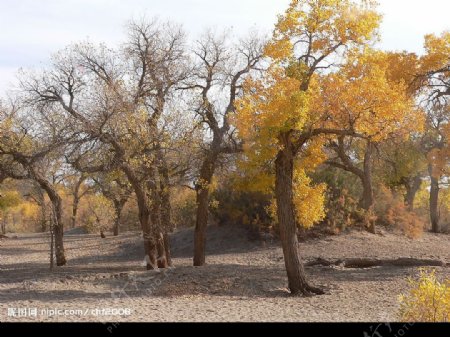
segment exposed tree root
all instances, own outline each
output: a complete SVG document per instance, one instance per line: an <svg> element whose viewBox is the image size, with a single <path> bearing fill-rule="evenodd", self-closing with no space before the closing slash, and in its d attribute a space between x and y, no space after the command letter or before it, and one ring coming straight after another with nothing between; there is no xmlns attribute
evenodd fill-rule
<svg viewBox="0 0 450 337"><path fill-rule="evenodd" d="M343 259L333 260L327 260L322 258L318 258L305 264L309 267L316 266L329 266L338 265L342 266L346 268L366 268L382 266L412 267L427 266L449 266L445 262L440 260L422 259L409 258L387 259L356 258Z"/></svg>

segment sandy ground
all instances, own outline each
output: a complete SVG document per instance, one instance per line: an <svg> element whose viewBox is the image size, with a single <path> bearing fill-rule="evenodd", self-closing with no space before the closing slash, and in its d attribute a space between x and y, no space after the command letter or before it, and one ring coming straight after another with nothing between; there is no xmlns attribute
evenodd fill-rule
<svg viewBox="0 0 450 337"><path fill-rule="evenodd" d="M210 227L209 232L208 266L198 268L191 267L192 230L183 230L173 235L172 240L175 267L165 271L145 271L142 265L143 250L140 233L126 233L116 238L110 236L103 240L95 235L65 235L65 241L68 265L49 273L48 264L48 238L44 235L21 235L16 238L0 240L0 321L98 321L102 322L148 321L298 321L303 322L328 321L394 321L398 310L398 295L408 289L407 277L417 275L418 268L402 267L381 267L362 269L345 269L341 267L307 267L307 273L311 281L327 290L327 295L307 298L290 296L286 288L287 284L281 250L276 242L250 242L243 229ZM330 259L361 257L396 258L400 257L435 258L450 262L449 235L424 234L423 238L414 241L394 234L373 235L363 232L354 232L345 235L309 240L300 244L301 253L306 261L320 257ZM449 266L435 268L441 277L450 277ZM112 331L116 326L109 323L104 327Z"/></svg>

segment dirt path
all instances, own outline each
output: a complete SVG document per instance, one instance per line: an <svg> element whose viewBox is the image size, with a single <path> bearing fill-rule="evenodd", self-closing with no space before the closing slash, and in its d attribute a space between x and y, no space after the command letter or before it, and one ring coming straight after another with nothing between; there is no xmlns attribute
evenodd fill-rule
<svg viewBox="0 0 450 337"><path fill-rule="evenodd" d="M360 269L348 269L338 266L317 266L307 268L309 279L328 290L328 295L309 298L293 298L288 295L281 249L276 245L248 242L245 231L232 228L210 228L208 266L200 268L191 267L192 232L185 229L172 237L175 268L162 272L145 272L141 264L142 256L141 239L139 233L127 233L117 238L109 237L104 240L92 235L66 235L65 239L69 264L50 273L48 269L47 237L40 235L26 235L0 241L0 321L258 321L390 321L396 319L397 296L407 289L406 277L416 275L418 268L389 266ZM318 258L334 259L358 257L395 259L401 257L411 258L440 259L450 263L449 235L425 234L422 239L413 241L393 234L376 235L360 232L301 243L300 248L306 261ZM441 277L450 277L449 267L435 267ZM25 317L13 317L12 314L25 314L12 309L31 309ZM101 309L115 309L114 316ZM34 307L38 313L34 318ZM55 309L68 311L53 312ZM114 329L110 324L106 328Z"/></svg>

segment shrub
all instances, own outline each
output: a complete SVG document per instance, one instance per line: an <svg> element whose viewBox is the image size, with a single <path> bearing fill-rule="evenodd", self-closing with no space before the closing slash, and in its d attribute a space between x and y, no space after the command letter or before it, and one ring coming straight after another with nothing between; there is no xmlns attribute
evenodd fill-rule
<svg viewBox="0 0 450 337"><path fill-rule="evenodd" d="M374 210L379 222L385 225L392 226L398 229L407 236L412 239L419 238L423 233L426 223L423 218L413 211L408 210L401 195L394 192L383 186L381 186L376 199L375 210Z"/></svg>
<svg viewBox="0 0 450 337"><path fill-rule="evenodd" d="M450 322L450 279L445 279L442 283L438 280L435 270L428 272L422 268L418 280L409 279L410 287L409 293L405 295L400 295L399 299L400 303L400 308L399 317L402 321L411 322Z"/></svg>
<svg viewBox="0 0 450 337"><path fill-rule="evenodd" d="M171 195L171 203L173 222L178 227L190 227L195 226L196 218L196 211L197 207L196 198L196 191L186 188L177 188Z"/></svg>
<svg viewBox="0 0 450 337"><path fill-rule="evenodd" d="M358 206L358 201L350 195L347 189L338 190L329 188L327 192L327 198L326 207L328 211L327 213L326 220L327 225L336 233L342 231L358 222L358 221L362 216L361 212Z"/></svg>
<svg viewBox="0 0 450 337"><path fill-rule="evenodd" d="M210 203L210 210L219 225L231 225L229 224L248 226L253 229L263 231L272 229L273 225L273 222L269 213L269 208L271 204L271 198L263 193L255 192L245 192L233 190L230 186L225 186L218 189L212 195L213 202Z"/></svg>

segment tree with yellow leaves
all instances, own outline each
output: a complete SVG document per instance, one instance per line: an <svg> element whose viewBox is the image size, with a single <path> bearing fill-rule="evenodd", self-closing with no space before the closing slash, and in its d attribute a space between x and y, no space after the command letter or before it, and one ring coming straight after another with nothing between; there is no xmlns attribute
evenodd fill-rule
<svg viewBox="0 0 450 337"><path fill-rule="evenodd" d="M331 111L322 109L323 104L317 104L327 93L323 92L322 79L349 56L349 51L356 51L373 40L380 21L380 15L376 12L374 3L370 1L357 2L348 0L293 0L284 15L280 16L271 41L264 50L270 64L267 71L261 77L248 81L245 86L246 96L238 102L236 121L241 137L246 141L247 159L274 165L275 178L274 191L284 257L288 278L289 288L292 294L323 294L322 290L310 285L307 281L298 250L297 228L295 199L297 194L305 196L304 190L309 184L305 179L306 167L313 167L322 148L316 145L324 136L331 135L343 136L357 134L354 129L336 127L336 123L329 123ZM309 200L303 197L303 203L320 202L320 198ZM304 185L301 190L295 188Z"/></svg>
<svg viewBox="0 0 450 337"><path fill-rule="evenodd" d="M336 73L326 77L322 85L323 91L326 95L320 99L324 112L328 111L332 113L328 122L336 126L356 131L357 135L341 135L330 142L330 148L336 155L326 163L352 173L360 179L363 189L361 204L364 210L371 211L374 205L373 184L372 180L373 162L376 147L383 141L390 139L400 139L404 141L414 132L421 132L423 125L423 112L415 107L414 95L410 95L408 84L404 80L404 72L399 77L390 68L391 61L396 59L392 54L366 49L365 51L349 58L348 62ZM370 232L375 233L375 222L368 223Z"/></svg>
<svg viewBox="0 0 450 337"><path fill-rule="evenodd" d="M416 77L416 81L421 89L421 94L426 98L422 100L426 113L426 131L424 134L422 142L422 149L428 161L428 168L430 179L430 218L432 227L432 231L438 233L440 230L440 223L438 207L439 203L439 198L440 182L448 169L450 154L449 146L450 134L449 122L450 116L450 32L445 32L440 35L442 36L430 35L425 36L425 55L419 59L420 66Z"/></svg>

